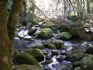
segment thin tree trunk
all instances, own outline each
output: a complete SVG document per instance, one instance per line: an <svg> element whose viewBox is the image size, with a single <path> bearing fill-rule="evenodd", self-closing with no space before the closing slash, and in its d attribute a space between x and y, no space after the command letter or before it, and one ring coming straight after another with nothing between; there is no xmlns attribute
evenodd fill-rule
<svg viewBox="0 0 93 70"><path fill-rule="evenodd" d="M87 0L87 14L90 14L90 0Z"/></svg>
<svg viewBox="0 0 93 70"><path fill-rule="evenodd" d="M10 62L9 55L9 50L8 52L9 46L8 48L9 44L9 40L7 30L7 0L0 0L0 70L11 70Z"/></svg>
<svg viewBox="0 0 93 70"><path fill-rule="evenodd" d="M9 40L9 50L8 48L9 52L10 61L13 53L13 43L15 35L16 28L17 24L18 17L21 10L22 5L21 7L22 4L22 0L13 0L12 8L11 9L8 22L7 23L8 34Z"/></svg>
<svg viewBox="0 0 93 70"><path fill-rule="evenodd" d="M19 14L21 10L22 2L22 0L13 0L12 10L11 8L11 10L9 19L8 24L8 35L10 40L13 40L14 39L16 27Z"/></svg>

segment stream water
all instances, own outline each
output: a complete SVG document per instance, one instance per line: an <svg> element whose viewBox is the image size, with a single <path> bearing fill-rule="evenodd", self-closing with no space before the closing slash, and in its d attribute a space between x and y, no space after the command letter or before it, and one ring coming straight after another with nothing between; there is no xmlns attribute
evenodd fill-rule
<svg viewBox="0 0 93 70"><path fill-rule="evenodd" d="M86 49L87 48L92 45L93 45L93 43L92 42L84 41L80 42L68 41L64 41L64 45L65 49L61 50L63 49L59 50L55 49L57 50L54 50L58 52L58 55L56 55L52 56L52 50L47 48L43 49L42 51L47 53L47 55L45 55L45 57L43 61L41 62L40 63L41 67L42 65L42 70L72 70L72 62L67 60L65 60L65 58L71 55L73 49L75 49L79 52L77 53L81 53L82 54ZM23 51L31 49L31 47L33 47L37 45L38 47L39 45L42 46L43 45L43 41L44 41L46 40L34 39L32 41L20 40L20 39L15 37L15 45L16 43L15 47L20 51ZM25 38L32 38L32 36L28 36L27 33L29 31L24 29L22 30L18 33L21 37L24 37L25 35ZM51 40L57 40L59 37L58 33L56 34L57 33L53 33L53 38L52 36ZM48 61L46 60L50 60L51 62L47 64L43 64L46 62ZM40 28L36 28L38 29L36 33L37 34L39 32Z"/></svg>

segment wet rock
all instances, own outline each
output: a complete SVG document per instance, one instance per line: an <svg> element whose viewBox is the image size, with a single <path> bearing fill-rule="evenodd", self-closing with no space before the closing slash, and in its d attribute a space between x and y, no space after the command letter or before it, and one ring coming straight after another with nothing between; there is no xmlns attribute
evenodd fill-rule
<svg viewBox="0 0 93 70"><path fill-rule="evenodd" d="M77 67L73 70L81 70L81 68L79 67Z"/></svg>
<svg viewBox="0 0 93 70"><path fill-rule="evenodd" d="M81 49L78 48L80 47L75 47L72 51L71 56L70 54L71 60L72 62L81 60L83 58L84 54Z"/></svg>
<svg viewBox="0 0 93 70"><path fill-rule="evenodd" d="M21 64L23 65L19 65L13 66L15 67L11 70L40 70L42 69L38 66L33 65Z"/></svg>
<svg viewBox="0 0 93 70"><path fill-rule="evenodd" d="M53 50L51 52L53 57L54 56L59 54L59 51L57 50Z"/></svg>
<svg viewBox="0 0 93 70"><path fill-rule="evenodd" d="M66 50L65 49L61 51L60 52L61 55L66 55Z"/></svg>
<svg viewBox="0 0 93 70"><path fill-rule="evenodd" d="M52 39L46 39L48 40L44 40L41 42L45 45L43 46L47 46L52 43Z"/></svg>
<svg viewBox="0 0 93 70"><path fill-rule="evenodd" d="M81 61L81 66L82 70L93 70L93 55L89 54L85 54Z"/></svg>
<svg viewBox="0 0 93 70"><path fill-rule="evenodd" d="M38 34L38 38L44 39L48 39L52 37L53 33L51 29L49 28L45 28L41 29L41 31L39 35Z"/></svg>
<svg viewBox="0 0 93 70"><path fill-rule="evenodd" d="M60 35L60 39L65 40L70 40L72 36L69 32L62 32Z"/></svg>
<svg viewBox="0 0 93 70"><path fill-rule="evenodd" d="M56 56L56 60L59 62L62 62L66 56L64 55L65 56L61 55L57 55L59 56Z"/></svg>
<svg viewBox="0 0 93 70"><path fill-rule="evenodd" d="M20 51L23 51L31 49L30 48L26 46L28 45L27 44L29 41L22 40L18 38L15 38L14 41L15 48Z"/></svg>
<svg viewBox="0 0 93 70"><path fill-rule="evenodd" d="M77 61L73 62L73 68L79 67L80 65L80 61Z"/></svg>
<svg viewBox="0 0 93 70"><path fill-rule="evenodd" d="M62 64L62 70L72 70L72 66L71 62L67 61L63 61Z"/></svg>
<svg viewBox="0 0 93 70"><path fill-rule="evenodd" d="M35 65L40 66L38 62L34 57L34 56L31 55L27 53L21 52L17 53L19 54L14 55L14 62L17 62L14 64L18 64L18 65L22 64Z"/></svg>
<svg viewBox="0 0 93 70"><path fill-rule="evenodd" d="M38 30L35 28L31 28L30 30L29 28L28 35L32 35Z"/></svg>
<svg viewBox="0 0 93 70"><path fill-rule="evenodd" d="M53 62L52 60L47 60L42 63L41 64L41 65L45 66L43 65L47 65Z"/></svg>
<svg viewBox="0 0 93 70"><path fill-rule="evenodd" d="M42 67L42 70L51 70L51 68L47 65L46 65Z"/></svg>
<svg viewBox="0 0 93 70"><path fill-rule="evenodd" d="M52 39L59 39L59 34L53 33L53 35Z"/></svg>
<svg viewBox="0 0 93 70"><path fill-rule="evenodd" d="M56 47L56 49L61 49L65 47L63 47L64 43L62 40L53 40L53 42L52 42Z"/></svg>
<svg viewBox="0 0 93 70"><path fill-rule="evenodd" d="M26 45L30 48L36 48L43 49L44 47L43 42L42 44L42 40L34 40L32 41L28 44Z"/></svg>
<svg viewBox="0 0 93 70"><path fill-rule="evenodd" d="M47 54L45 59L48 60L50 60L52 57L52 53L49 53Z"/></svg>
<svg viewBox="0 0 93 70"><path fill-rule="evenodd" d="M26 52L31 55L35 57L39 62L44 60L44 56L43 52L39 49L36 48L28 51L26 51Z"/></svg>
<svg viewBox="0 0 93 70"><path fill-rule="evenodd" d="M89 46L91 47L88 47L86 51L85 52L85 53L92 54L93 56L93 45Z"/></svg>

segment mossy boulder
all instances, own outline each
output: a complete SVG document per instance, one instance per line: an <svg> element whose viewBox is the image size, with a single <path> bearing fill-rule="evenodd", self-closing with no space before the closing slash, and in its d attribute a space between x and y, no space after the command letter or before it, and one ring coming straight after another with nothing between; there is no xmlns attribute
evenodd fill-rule
<svg viewBox="0 0 93 70"><path fill-rule="evenodd" d="M29 54L34 56L39 62L44 60L44 54L40 49L36 48L28 51L25 51Z"/></svg>
<svg viewBox="0 0 93 70"><path fill-rule="evenodd" d="M64 32L60 33L60 39L65 40L69 40L73 37L72 36L69 32Z"/></svg>
<svg viewBox="0 0 93 70"><path fill-rule="evenodd" d="M32 35L38 30L35 28L31 28L30 30L29 28L28 35Z"/></svg>
<svg viewBox="0 0 93 70"><path fill-rule="evenodd" d="M81 61L81 66L82 70L93 70L93 55L89 54L85 54Z"/></svg>
<svg viewBox="0 0 93 70"><path fill-rule="evenodd" d="M33 65L21 64L23 65L19 65L13 66L15 67L11 70L40 70L42 69L38 66Z"/></svg>
<svg viewBox="0 0 93 70"><path fill-rule="evenodd" d="M53 42L52 42L56 47L56 49L62 49L64 44L65 43L61 40L53 40Z"/></svg>
<svg viewBox="0 0 93 70"><path fill-rule="evenodd" d="M21 52L14 55L14 62L17 62L15 63L19 65L22 64L35 65L40 66L38 62L35 58L33 58L35 57L27 53Z"/></svg>
<svg viewBox="0 0 93 70"><path fill-rule="evenodd" d="M46 48L52 49L56 49L56 46L54 44L50 43Z"/></svg>
<svg viewBox="0 0 93 70"><path fill-rule="evenodd" d="M39 38L44 39L48 39L52 37L53 33L53 31L49 28L44 28L42 29L41 30L41 31L38 37Z"/></svg>

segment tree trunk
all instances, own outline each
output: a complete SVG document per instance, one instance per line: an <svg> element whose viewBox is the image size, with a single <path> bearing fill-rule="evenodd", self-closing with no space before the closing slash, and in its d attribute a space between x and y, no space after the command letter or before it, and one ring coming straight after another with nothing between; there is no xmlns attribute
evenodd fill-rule
<svg viewBox="0 0 93 70"><path fill-rule="evenodd" d="M87 0L87 14L90 14L90 0Z"/></svg>
<svg viewBox="0 0 93 70"><path fill-rule="evenodd" d="M9 52L8 47L9 49L8 45L9 47L9 40L7 30L7 0L0 0L0 70L11 70L10 61L9 56Z"/></svg>
<svg viewBox="0 0 93 70"><path fill-rule="evenodd" d="M10 61L13 53L13 46L14 48L13 43L15 34L17 22L19 14L21 10L21 4L22 6L21 1L23 0L13 0L12 8L11 9L8 21L7 27L8 31L9 43L10 43L9 46L9 53Z"/></svg>
<svg viewBox="0 0 93 70"><path fill-rule="evenodd" d="M11 8L11 10L9 19L8 24L8 33L9 39L13 41L15 34L16 27L19 14L21 10L22 0L13 0L12 10Z"/></svg>

